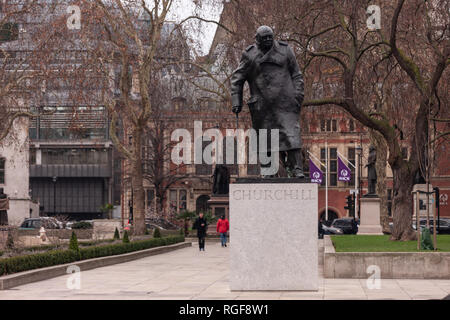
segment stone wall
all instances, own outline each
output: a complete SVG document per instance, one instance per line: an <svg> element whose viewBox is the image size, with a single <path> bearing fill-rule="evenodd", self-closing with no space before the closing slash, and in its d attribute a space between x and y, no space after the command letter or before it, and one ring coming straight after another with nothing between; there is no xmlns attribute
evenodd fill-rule
<svg viewBox="0 0 450 320"><path fill-rule="evenodd" d="M344 278L367 279L373 275L373 271L367 273L369 266L375 266L379 267L381 279L450 279L450 252L335 252L330 236L325 236L324 243L325 247L324 252L324 278Z"/></svg>
<svg viewBox="0 0 450 320"><path fill-rule="evenodd" d="M5 158L5 183L0 185L4 189L4 193L8 195L10 208L8 211L8 224L19 226L24 219L30 217L29 175L29 153L28 124L29 122L27 118L18 118L14 123L10 133L4 140L0 142L0 157Z"/></svg>

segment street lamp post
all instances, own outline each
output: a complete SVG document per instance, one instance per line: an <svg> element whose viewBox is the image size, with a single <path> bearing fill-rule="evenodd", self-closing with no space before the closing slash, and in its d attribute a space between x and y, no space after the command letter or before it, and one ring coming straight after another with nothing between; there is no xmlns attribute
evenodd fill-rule
<svg viewBox="0 0 450 320"><path fill-rule="evenodd" d="M54 200L53 202L54 206L53 207L54 214L56 214L56 187L57 177L55 176L54 175L52 179L53 183L53 187L54 185L53 192L54 190L53 195Z"/></svg>
<svg viewBox="0 0 450 320"><path fill-rule="evenodd" d="M355 205L355 213L357 213L357 218L360 219L360 208L359 201L360 197L361 179L360 180L361 174L361 165L360 167L361 161L362 149L361 145L360 145L355 148L355 150L357 155L356 164L355 177L356 187L355 194L356 192Z"/></svg>

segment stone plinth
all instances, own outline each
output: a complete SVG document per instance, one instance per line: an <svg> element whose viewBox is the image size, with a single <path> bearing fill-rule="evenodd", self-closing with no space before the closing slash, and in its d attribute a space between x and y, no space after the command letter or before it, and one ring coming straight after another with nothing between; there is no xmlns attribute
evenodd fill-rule
<svg viewBox="0 0 450 320"><path fill-rule="evenodd" d="M277 184L275 179L271 179L269 183L247 183L249 182L230 184L230 290L318 290L318 189L317 184L305 183L299 183L297 179L293 179L288 183L286 179Z"/></svg>
<svg viewBox="0 0 450 320"><path fill-rule="evenodd" d="M380 198L376 197L361 197L360 202L361 200L361 211L360 224L358 230L358 235L383 235L382 228L380 222Z"/></svg>
<svg viewBox="0 0 450 320"><path fill-rule="evenodd" d="M208 202L208 204L210 207L213 215L219 217L223 214L225 214L226 218L229 219L229 195L227 194L223 194L217 195L213 194Z"/></svg>

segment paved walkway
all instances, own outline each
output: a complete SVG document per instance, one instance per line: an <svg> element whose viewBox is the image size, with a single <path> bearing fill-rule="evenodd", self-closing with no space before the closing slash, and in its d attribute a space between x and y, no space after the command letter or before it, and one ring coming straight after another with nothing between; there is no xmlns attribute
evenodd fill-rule
<svg viewBox="0 0 450 320"><path fill-rule="evenodd" d="M318 292L231 292L228 285L229 247L223 249L218 242L206 242L206 252L200 252L195 244L191 247L126 263L86 271L81 273L81 290L75 290L67 289L66 283L69 276L64 276L25 285L8 290L0 291L0 300L31 299L90 299L134 299L240 299L250 300L279 299L441 299L450 294L450 280L381 280L381 289L369 290L366 285L366 280L352 279L320 279L320 288Z"/></svg>

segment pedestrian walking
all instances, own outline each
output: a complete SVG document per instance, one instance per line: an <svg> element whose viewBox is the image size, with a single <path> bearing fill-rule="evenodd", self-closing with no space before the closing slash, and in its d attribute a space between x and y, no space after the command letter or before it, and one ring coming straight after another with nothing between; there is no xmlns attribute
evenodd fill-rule
<svg viewBox="0 0 450 320"><path fill-rule="evenodd" d="M226 218L225 215L222 215L220 219L218 220L216 228L216 231L220 233L220 236L222 247L226 247L227 239L227 233L229 229L229 222Z"/></svg>
<svg viewBox="0 0 450 320"><path fill-rule="evenodd" d="M195 221L192 228L197 230L197 236L199 240L199 250L201 251L205 251L205 240L207 228L207 222L204 216L203 212L200 212L198 217Z"/></svg>

